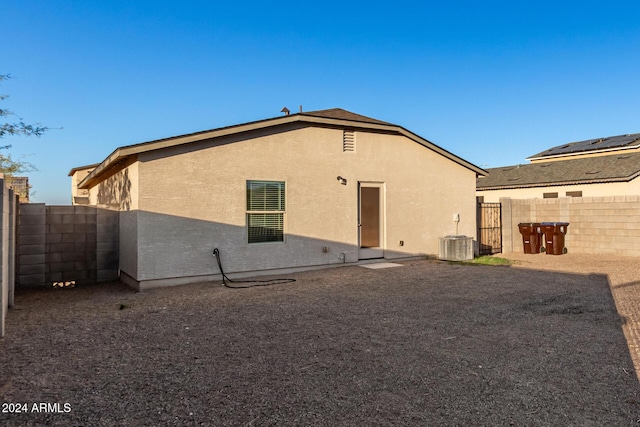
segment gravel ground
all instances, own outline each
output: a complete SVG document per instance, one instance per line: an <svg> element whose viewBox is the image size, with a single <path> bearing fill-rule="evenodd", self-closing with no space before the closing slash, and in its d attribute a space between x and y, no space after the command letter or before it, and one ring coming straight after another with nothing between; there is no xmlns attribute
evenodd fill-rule
<svg viewBox="0 0 640 427"><path fill-rule="evenodd" d="M517 253L499 254L499 256L513 261L515 267L577 273L582 274L601 274L606 276L620 317L623 323L623 329L626 336L630 354L633 360L636 372L640 381L640 276L639 259L635 257L605 256L599 255L573 254L569 253L561 256L554 256L543 254L529 255Z"/></svg>
<svg viewBox="0 0 640 427"><path fill-rule="evenodd" d="M508 254L516 263L515 267L470 266L434 261L414 261L395 268L371 270L355 266L292 274L295 283L235 290L208 283L136 293L118 283L54 290L18 290L15 309L9 312L6 337L0 341L0 400L3 404L0 425L209 425L224 426L279 425L489 425L628 426L640 424L640 388L624 334L631 338L636 325L639 279L635 259L607 258L569 254L560 256ZM26 404L27 414L16 414L17 404Z"/></svg>

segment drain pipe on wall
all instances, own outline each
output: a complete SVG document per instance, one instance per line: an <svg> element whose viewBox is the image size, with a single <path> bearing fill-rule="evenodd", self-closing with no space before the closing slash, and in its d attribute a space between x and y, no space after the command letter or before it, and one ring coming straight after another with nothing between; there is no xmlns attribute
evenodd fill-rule
<svg viewBox="0 0 640 427"><path fill-rule="evenodd" d="M222 278L223 286L234 289L239 289L255 287L260 286L267 286L279 284L290 283L295 282L297 279L282 279L282 278L266 280L259 280L237 281L231 280L224 272L222 266L220 252L218 248L214 248L212 254L216 259ZM233 283L237 283L248 284L246 285L231 285L226 282Z"/></svg>
<svg viewBox="0 0 640 427"><path fill-rule="evenodd" d="M454 213L453 216L453 221L455 222L456 232L455 234L457 237L458 233L458 228L460 221L460 214L458 213Z"/></svg>

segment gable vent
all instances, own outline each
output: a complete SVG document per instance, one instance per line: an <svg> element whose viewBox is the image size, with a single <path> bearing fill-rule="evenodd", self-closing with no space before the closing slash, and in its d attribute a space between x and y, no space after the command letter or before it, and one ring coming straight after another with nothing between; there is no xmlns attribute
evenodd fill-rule
<svg viewBox="0 0 640 427"><path fill-rule="evenodd" d="M343 133L343 152L355 152L356 149L355 132L351 130L344 130Z"/></svg>

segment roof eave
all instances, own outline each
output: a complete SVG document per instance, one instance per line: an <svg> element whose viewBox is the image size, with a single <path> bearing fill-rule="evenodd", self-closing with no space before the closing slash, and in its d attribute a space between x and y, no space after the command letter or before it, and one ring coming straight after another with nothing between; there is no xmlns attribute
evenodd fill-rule
<svg viewBox="0 0 640 427"><path fill-rule="evenodd" d="M394 126L399 129L400 133L420 144L467 168L473 171L479 176L487 176L488 172L481 168L465 160L429 141L400 126Z"/></svg>
<svg viewBox="0 0 640 427"><path fill-rule="evenodd" d="M302 122L359 129L365 129L399 133L430 149L471 170L479 176L485 176L489 173L474 165L398 125L334 118L320 117L299 113L237 125L226 127L142 143L118 148L93 170L83 181L78 184L78 188L85 189L91 187L100 181L100 176L125 158L144 152L153 151L199 141L252 131L297 122Z"/></svg>
<svg viewBox="0 0 640 427"><path fill-rule="evenodd" d="M525 183L518 185L500 185L481 187L476 187L476 191L504 190L511 189L539 188L544 187L552 187L570 185L593 184L615 183L622 182L628 182L634 179L640 175L640 171L630 176L624 177L609 178L586 180L577 180L557 182L529 183Z"/></svg>
<svg viewBox="0 0 640 427"><path fill-rule="evenodd" d="M96 164L85 165L72 168L68 174L68 176L73 176L74 173L81 170L91 169L96 167L100 164L98 163L94 163Z"/></svg>
<svg viewBox="0 0 640 427"><path fill-rule="evenodd" d="M98 181L98 178L116 162L126 157L145 152L159 150L165 148L173 147L193 142L256 130L267 127L279 125L296 121L296 115L287 115L289 116L280 117L226 127L184 135L157 140L121 147L115 150L78 185L79 188L84 189L88 188Z"/></svg>

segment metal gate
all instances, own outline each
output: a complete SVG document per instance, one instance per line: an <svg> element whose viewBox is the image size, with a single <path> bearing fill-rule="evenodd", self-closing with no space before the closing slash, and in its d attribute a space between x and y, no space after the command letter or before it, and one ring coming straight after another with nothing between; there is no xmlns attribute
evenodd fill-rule
<svg viewBox="0 0 640 427"><path fill-rule="evenodd" d="M477 206L478 239L479 249L479 255L488 255L502 252L502 235L501 212L501 203L489 203L479 202Z"/></svg>

